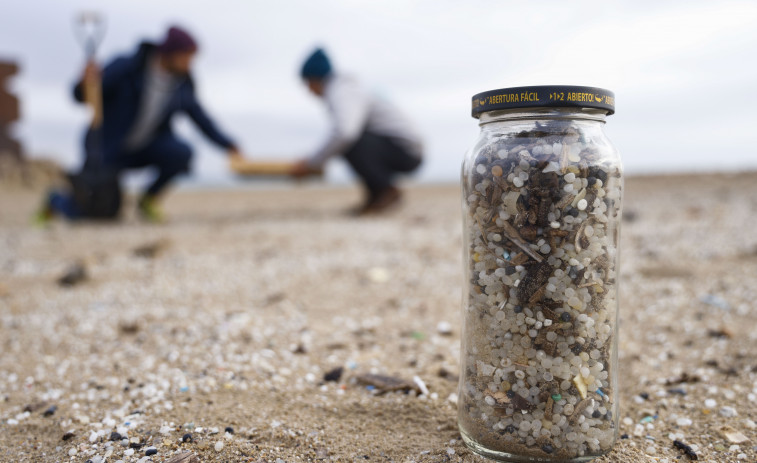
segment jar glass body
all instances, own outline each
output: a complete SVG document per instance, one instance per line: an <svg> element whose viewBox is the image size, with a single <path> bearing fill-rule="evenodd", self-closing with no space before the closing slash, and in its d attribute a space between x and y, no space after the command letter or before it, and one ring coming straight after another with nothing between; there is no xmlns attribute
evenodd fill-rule
<svg viewBox="0 0 757 463"><path fill-rule="evenodd" d="M623 184L620 156L603 131L605 114L602 110L549 108L485 112L480 116L481 134L462 163L462 184L464 256L463 323L458 421L465 443L477 453L503 461L587 461L607 453L616 442L618 421L617 370L618 252Z"/></svg>

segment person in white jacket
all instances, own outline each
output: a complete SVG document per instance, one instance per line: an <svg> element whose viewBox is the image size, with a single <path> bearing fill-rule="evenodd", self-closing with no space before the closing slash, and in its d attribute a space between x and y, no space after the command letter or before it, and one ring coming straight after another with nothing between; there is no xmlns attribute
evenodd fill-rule
<svg viewBox="0 0 757 463"><path fill-rule="evenodd" d="M309 156L296 163L291 173L296 177L303 177L320 170L329 159L338 155L342 155L362 181L367 191L366 201L354 211L360 215L380 212L398 204L402 194L395 184L397 174L413 172L422 162L423 149L421 139L408 119L391 103L369 92L351 77L334 73L326 53L321 49L316 49L303 64L301 74L311 92L324 100L328 108L332 123L332 130L325 143Z"/></svg>

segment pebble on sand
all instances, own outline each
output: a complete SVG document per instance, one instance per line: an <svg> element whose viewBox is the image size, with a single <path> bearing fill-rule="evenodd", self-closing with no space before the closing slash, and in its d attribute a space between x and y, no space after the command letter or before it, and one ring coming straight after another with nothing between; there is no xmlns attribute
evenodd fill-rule
<svg viewBox="0 0 757 463"><path fill-rule="evenodd" d="M739 431L732 427L727 425L725 425L719 428L719 432L732 444L738 444L749 441L748 437Z"/></svg>

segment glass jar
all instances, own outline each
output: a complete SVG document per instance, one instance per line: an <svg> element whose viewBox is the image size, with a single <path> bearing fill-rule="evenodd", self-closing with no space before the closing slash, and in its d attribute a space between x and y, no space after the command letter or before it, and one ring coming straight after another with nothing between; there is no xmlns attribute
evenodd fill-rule
<svg viewBox="0 0 757 463"><path fill-rule="evenodd" d="M479 119L480 135L462 163L464 250L463 330L461 356L462 371L459 387L459 427L466 445L477 453L501 461L587 461L609 452L616 440L618 427L617 372L618 251L623 183L620 156L603 131L606 116L614 113L614 95L600 88L567 86L538 86L496 90L473 96L473 116Z"/></svg>

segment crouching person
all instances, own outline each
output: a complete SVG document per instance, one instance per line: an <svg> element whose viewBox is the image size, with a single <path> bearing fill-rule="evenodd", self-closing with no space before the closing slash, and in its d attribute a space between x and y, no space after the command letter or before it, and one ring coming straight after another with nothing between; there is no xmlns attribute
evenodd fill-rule
<svg viewBox="0 0 757 463"><path fill-rule="evenodd" d="M301 75L311 92L326 103L330 116L332 128L330 136L311 156L298 162L293 168L292 175L300 177L319 171L330 158L341 155L361 180L366 190L366 199L354 212L359 215L378 213L398 204L402 195L396 184L397 174L413 172L421 165L423 152L422 142L409 120L392 104L368 91L354 78L334 72L329 59L323 49L317 49L307 59L301 68Z"/></svg>
<svg viewBox="0 0 757 463"><path fill-rule="evenodd" d="M153 168L158 172L152 182L141 195L138 202L138 213L147 221L163 221L163 214L158 201L176 176L188 172L192 155L191 147L175 135L171 126L172 118L179 113L187 114L204 135L233 157L241 157L234 142L220 131L202 107L195 94L194 83L190 70L198 48L196 41L189 33L177 27L171 27L161 44L142 42L134 54L116 58L100 71L94 63L88 63L81 80L74 88L74 97L81 102L85 101L85 86L100 82L102 90L102 123L89 129L85 141L86 158L83 172L92 175L100 171L115 173L111 177L117 183L119 173L130 169ZM73 218L87 218L89 214L77 200L76 195L53 194L49 202L49 210Z"/></svg>

